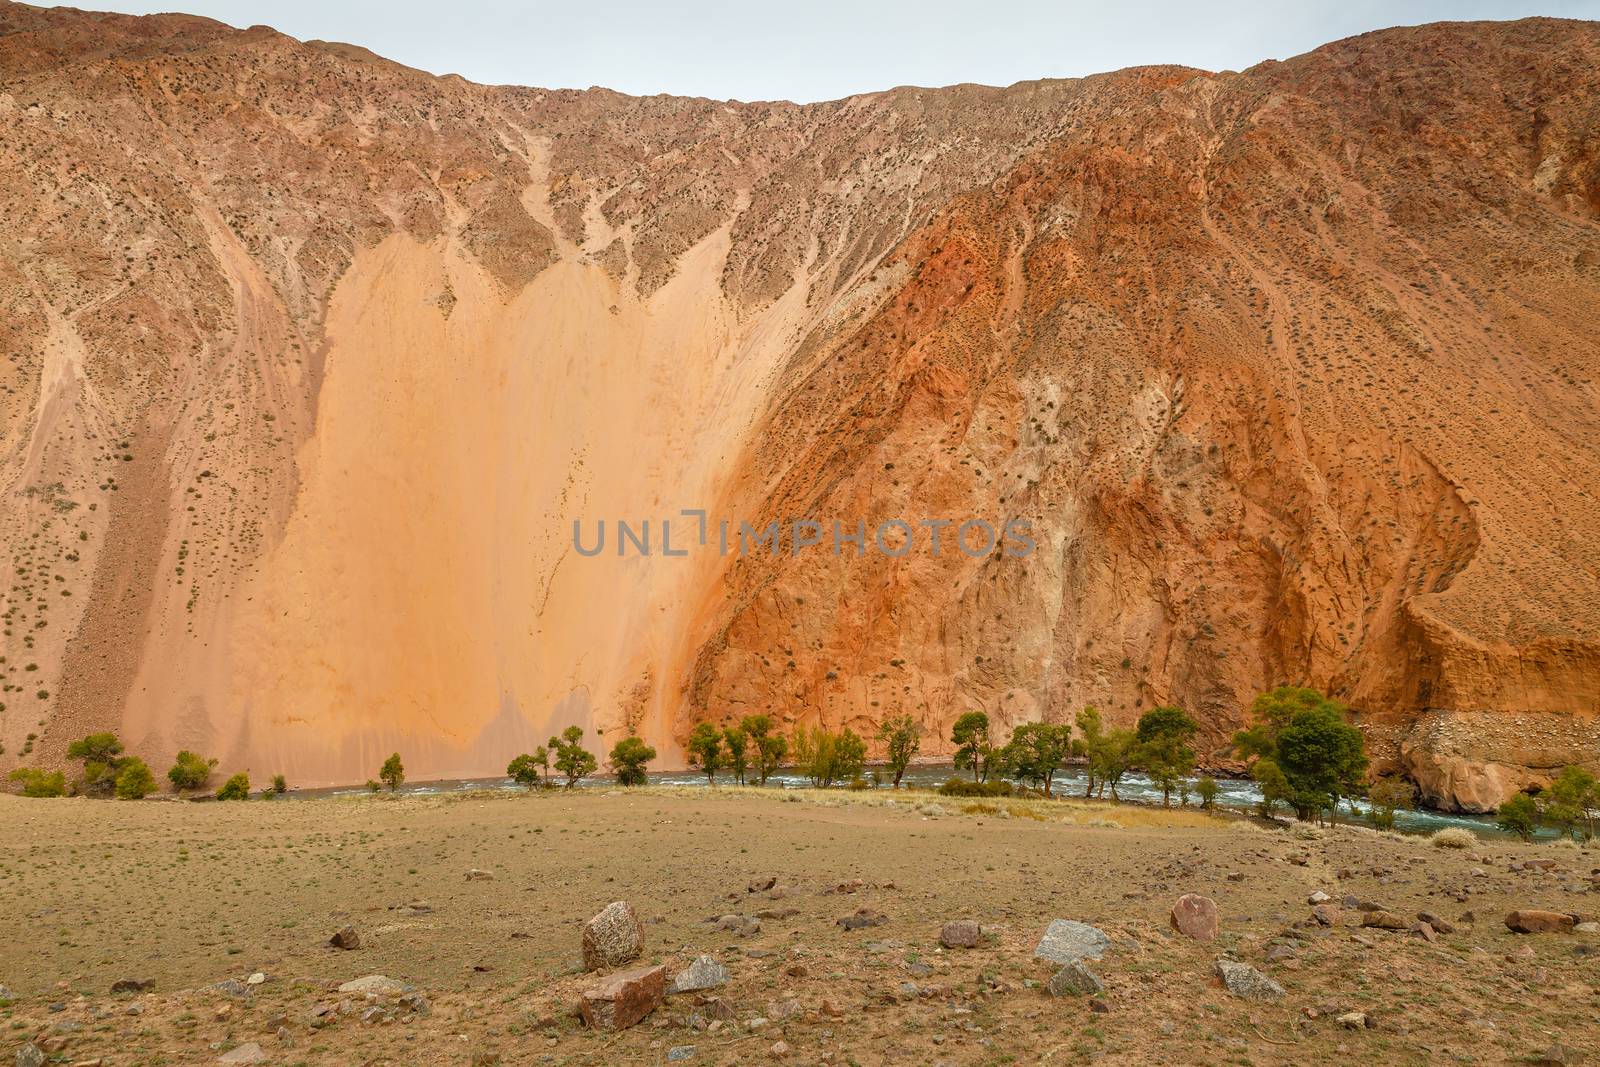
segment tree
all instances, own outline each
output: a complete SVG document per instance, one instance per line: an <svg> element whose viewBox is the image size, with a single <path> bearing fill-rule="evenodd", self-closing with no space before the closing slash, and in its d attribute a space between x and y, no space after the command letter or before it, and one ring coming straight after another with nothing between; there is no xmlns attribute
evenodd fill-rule
<svg viewBox="0 0 1600 1067"><path fill-rule="evenodd" d="M647 781L646 763L656 758L656 750L634 735L624 738L613 747L608 760L609 766L619 783L624 786L645 785Z"/></svg>
<svg viewBox="0 0 1600 1067"><path fill-rule="evenodd" d="M239 772L228 779L215 795L218 801L247 800L249 796L250 785L248 775L244 772Z"/></svg>
<svg viewBox="0 0 1600 1067"><path fill-rule="evenodd" d="M1345 721L1348 708L1310 688L1281 686L1257 697L1252 706L1253 725L1234 736L1234 748L1246 756L1271 760L1282 775L1289 789L1288 801L1303 822L1329 811L1336 821L1340 800L1360 794L1368 765L1362 733Z"/></svg>
<svg viewBox="0 0 1600 1067"><path fill-rule="evenodd" d="M893 775L893 788L898 789L906 769L920 747L920 731L915 720L908 713L889 718L879 726L878 739L885 747L887 764Z"/></svg>
<svg viewBox="0 0 1600 1067"><path fill-rule="evenodd" d="M551 758L548 746L539 746L532 755L532 759L541 769L544 778L548 781L551 771Z"/></svg>
<svg viewBox="0 0 1600 1067"><path fill-rule="evenodd" d="M1096 756L1104 741L1100 711L1094 705L1087 705L1075 715L1078 732L1082 736L1073 742L1074 755L1086 760L1085 789L1084 798L1088 798L1093 795L1097 780L1098 769Z"/></svg>
<svg viewBox="0 0 1600 1067"><path fill-rule="evenodd" d="M1384 830L1392 830L1395 826L1397 810L1411 808L1414 801L1414 792L1411 785L1399 777L1385 777L1372 784L1369 789L1370 817L1375 827Z"/></svg>
<svg viewBox="0 0 1600 1067"><path fill-rule="evenodd" d="M1269 758L1264 757L1257 760L1251 767L1251 774L1263 795L1258 808L1262 817L1271 818L1280 803L1289 803L1293 797L1293 791L1286 777L1275 761Z"/></svg>
<svg viewBox="0 0 1600 1067"><path fill-rule="evenodd" d="M727 753L727 764L734 773L737 785L744 785L748 765L747 752L749 737L740 725L726 728L723 737Z"/></svg>
<svg viewBox="0 0 1600 1067"><path fill-rule="evenodd" d="M405 772L400 755L396 752L386 759L380 768L379 779L391 792L396 792L405 779Z"/></svg>
<svg viewBox="0 0 1600 1067"><path fill-rule="evenodd" d="M281 774L273 775L271 786L272 792L277 795L284 795L287 791L287 785L285 776Z"/></svg>
<svg viewBox="0 0 1600 1067"><path fill-rule="evenodd" d="M772 732L771 718L763 713L745 717L741 722L741 727L754 744L758 784L764 786L770 776L781 764L788 752L788 743L785 738Z"/></svg>
<svg viewBox="0 0 1600 1067"><path fill-rule="evenodd" d="M793 745L797 768L818 788L826 788L840 781L847 781L859 775L865 763L865 742L848 727L837 734L818 726L809 730L804 727L797 728Z"/></svg>
<svg viewBox="0 0 1600 1067"><path fill-rule="evenodd" d="M175 763L166 774L176 791L197 790L205 787L218 761L214 758L208 760L189 750L180 750L175 758Z"/></svg>
<svg viewBox="0 0 1600 1067"><path fill-rule="evenodd" d="M36 768L15 768L8 776L10 780L20 782L23 797L40 798L62 797L66 795L67 788L64 774L59 771L48 771Z"/></svg>
<svg viewBox="0 0 1600 1067"><path fill-rule="evenodd" d="M554 768L566 776L566 789L574 788L578 781L595 771L599 765L595 755L582 747L581 742L584 730L575 724L565 729L559 737L551 737L547 743L548 749L554 752Z"/></svg>
<svg viewBox="0 0 1600 1067"><path fill-rule="evenodd" d="M1050 797L1053 775L1063 764L1072 751L1071 724L1034 722L1018 725L1006 747L1005 760L1017 778L1041 784L1045 798Z"/></svg>
<svg viewBox="0 0 1600 1067"><path fill-rule="evenodd" d="M1121 802L1117 787L1120 781L1133 766L1138 747L1135 731L1124 728L1115 728L1105 733L1101 739L1096 756L1097 774L1101 783L1101 794L1109 786L1113 800Z"/></svg>
<svg viewBox="0 0 1600 1067"><path fill-rule="evenodd" d="M133 755L122 760L115 782L115 794L119 799L130 800L142 799L156 790L157 785L155 777L143 759Z"/></svg>
<svg viewBox="0 0 1600 1067"><path fill-rule="evenodd" d="M954 764L957 769L972 768L974 781L987 780L988 764L993 748L989 732L989 720L987 714L981 711L970 711L959 716L953 727L951 741L957 746L954 755Z"/></svg>
<svg viewBox="0 0 1600 1067"><path fill-rule="evenodd" d="M1138 747L1136 758L1163 792L1163 806L1170 806L1170 794L1192 770L1197 757L1187 743L1198 730L1198 725L1180 709L1173 706L1163 706L1152 709L1141 716L1137 725L1136 736Z"/></svg>
<svg viewBox="0 0 1600 1067"><path fill-rule="evenodd" d="M1539 816L1537 804L1530 795L1518 792L1499 807L1497 821L1500 828L1516 835L1524 841L1529 841L1533 839Z"/></svg>
<svg viewBox="0 0 1600 1067"><path fill-rule="evenodd" d="M1544 819L1549 822L1564 836L1579 836L1579 823L1583 825L1582 836L1588 839L1594 837L1594 821L1592 809L1600 806L1600 784L1593 775L1580 766L1568 765L1541 796Z"/></svg>
<svg viewBox="0 0 1600 1067"><path fill-rule="evenodd" d="M700 722L691 733L686 744L688 762L691 766L698 766L708 777L708 784L714 784L716 771L722 767L722 751L723 739L721 731L709 722Z"/></svg>
<svg viewBox="0 0 1600 1067"><path fill-rule="evenodd" d="M1215 778L1209 775L1201 775L1196 784L1196 792L1200 800L1200 805L1203 810L1210 810L1214 809L1219 789Z"/></svg>
<svg viewBox="0 0 1600 1067"><path fill-rule="evenodd" d="M67 759L83 762L83 773L74 784L74 791L81 795L109 797L113 794L122 762L119 757L124 750L123 743L111 732L100 732L72 742L67 747Z"/></svg>
<svg viewBox="0 0 1600 1067"><path fill-rule="evenodd" d="M507 765L507 776L520 785L531 791L537 786L540 780L540 773L539 764L534 755L524 753L514 757Z"/></svg>

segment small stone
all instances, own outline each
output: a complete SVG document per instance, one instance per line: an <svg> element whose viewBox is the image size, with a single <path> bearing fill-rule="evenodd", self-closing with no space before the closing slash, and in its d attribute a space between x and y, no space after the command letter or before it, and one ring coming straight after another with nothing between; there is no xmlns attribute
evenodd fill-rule
<svg viewBox="0 0 1600 1067"><path fill-rule="evenodd" d="M246 980L246 984L250 986L258 986L265 983L269 977L263 972L253 972Z"/></svg>
<svg viewBox="0 0 1600 1067"><path fill-rule="evenodd" d="M638 958L642 954L643 940L642 927L631 905L624 901L618 901L610 904L585 924L582 935L582 953L585 970L595 970L607 967L614 967Z"/></svg>
<svg viewBox="0 0 1600 1067"><path fill-rule="evenodd" d="M1081 995L1098 995L1104 991L1103 982L1080 960L1071 961L1054 973L1047 983L1046 988L1051 995L1058 997Z"/></svg>
<svg viewBox="0 0 1600 1067"><path fill-rule="evenodd" d="M970 920L956 920L944 924L941 928L939 938L941 944L947 948L974 948L980 943L981 929L978 923Z"/></svg>
<svg viewBox="0 0 1600 1067"><path fill-rule="evenodd" d="M343 950L355 950L361 948L361 939L354 927L347 925L336 931L329 940L329 944L336 948Z"/></svg>
<svg viewBox="0 0 1600 1067"><path fill-rule="evenodd" d="M1182 895L1172 908L1170 920L1173 929L1196 940L1209 941L1216 939L1219 928L1219 918L1217 906L1210 898L1195 894Z"/></svg>
<svg viewBox="0 0 1600 1067"><path fill-rule="evenodd" d="M46 1062L46 1054L30 1041L18 1048L15 1057L15 1067L42 1067Z"/></svg>
<svg viewBox="0 0 1600 1067"><path fill-rule="evenodd" d="M113 983L110 990L114 994L143 992L154 988L154 980L148 979L144 980L128 978L123 978Z"/></svg>
<svg viewBox="0 0 1600 1067"><path fill-rule="evenodd" d="M1111 940L1105 933L1092 925L1072 920L1057 919L1050 923L1034 952L1034 957L1062 965L1081 959L1100 959L1111 947Z"/></svg>
<svg viewBox="0 0 1600 1067"><path fill-rule="evenodd" d="M752 879L748 882L746 889L747 893L757 893L769 891L776 885L777 879L771 876Z"/></svg>
<svg viewBox="0 0 1600 1067"><path fill-rule="evenodd" d="M1342 919L1342 909L1336 905L1329 903L1316 905L1312 910L1312 917L1319 925L1329 927L1337 925Z"/></svg>
<svg viewBox="0 0 1600 1067"><path fill-rule="evenodd" d="M1450 934L1455 932L1455 925L1432 911L1421 911L1417 913L1417 920L1428 924L1439 934Z"/></svg>
<svg viewBox="0 0 1600 1067"><path fill-rule="evenodd" d="M1342 1026L1349 1029L1366 1029L1368 1022L1367 1016L1357 1010L1338 1015L1336 1021Z"/></svg>
<svg viewBox="0 0 1600 1067"><path fill-rule="evenodd" d="M1557 1043L1526 1058L1528 1062L1546 1067L1565 1067L1583 1062L1583 1054L1580 1050Z"/></svg>
<svg viewBox="0 0 1600 1067"><path fill-rule="evenodd" d="M1331 900L1330 895L1319 890L1312 893L1308 898L1308 903L1312 905L1322 904Z"/></svg>
<svg viewBox="0 0 1600 1067"><path fill-rule="evenodd" d="M729 971L709 955L700 955L676 975L667 990L668 994L679 994L720 987L729 981Z"/></svg>
<svg viewBox="0 0 1600 1067"><path fill-rule="evenodd" d="M465 881L494 881L494 875L489 871L473 868L467 871L465 877Z"/></svg>
<svg viewBox="0 0 1600 1067"><path fill-rule="evenodd" d="M368 993L393 995L408 992L411 987L387 976L373 974L343 983L336 988L338 992L346 994L364 994Z"/></svg>
<svg viewBox="0 0 1600 1067"><path fill-rule="evenodd" d="M770 1051L773 1056L777 1058L782 1058L788 1055L791 1050L791 1048L787 1042L783 1040L779 1040L772 1045Z"/></svg>
<svg viewBox="0 0 1600 1067"><path fill-rule="evenodd" d="M250 1042L238 1046L218 1058L216 1062L226 1064L259 1064L268 1062L269 1058L259 1044L254 1042Z"/></svg>
<svg viewBox="0 0 1600 1067"><path fill-rule="evenodd" d="M1272 979L1246 964L1218 957L1214 965L1215 972L1230 993L1245 999L1263 1002L1275 1002L1283 999L1286 994L1282 986Z"/></svg>
<svg viewBox="0 0 1600 1067"><path fill-rule="evenodd" d="M584 1021L592 1028L602 1030L622 1030L637 1023L662 1003L665 997L665 965L640 968L612 975L599 984L583 992L579 1007Z"/></svg>
<svg viewBox="0 0 1600 1067"><path fill-rule="evenodd" d="M847 930L860 929L882 925L889 921L888 916L869 908L861 908L854 914L838 920L836 924Z"/></svg>
<svg viewBox="0 0 1600 1067"><path fill-rule="evenodd" d="M1570 914L1534 909L1524 909L1510 912L1504 920L1507 927L1514 932L1528 934L1538 933L1567 932L1574 930L1577 922L1576 917Z"/></svg>
<svg viewBox="0 0 1600 1067"><path fill-rule="evenodd" d="M1600 922L1590 921L1584 921L1576 924L1574 928L1575 932L1587 934L1591 934L1600 933ZM0 999L4 999L3 995L0 995Z"/></svg>
<svg viewBox="0 0 1600 1067"><path fill-rule="evenodd" d="M1361 925L1365 927L1396 931L1406 931L1410 926L1410 922L1400 915L1387 911L1378 910L1369 912L1364 916Z"/></svg>
<svg viewBox="0 0 1600 1067"><path fill-rule="evenodd" d="M1295 948L1286 944L1278 944L1270 947L1265 956L1266 962L1272 963L1299 958Z"/></svg>
<svg viewBox="0 0 1600 1067"><path fill-rule="evenodd" d="M667 1062L683 1062L694 1058L696 1054L696 1045L681 1045L669 1048L666 1056Z"/></svg>
<svg viewBox="0 0 1600 1067"><path fill-rule="evenodd" d="M1419 921L1412 924L1408 932L1414 934L1431 943L1436 942L1437 935L1433 927L1427 922Z"/></svg>

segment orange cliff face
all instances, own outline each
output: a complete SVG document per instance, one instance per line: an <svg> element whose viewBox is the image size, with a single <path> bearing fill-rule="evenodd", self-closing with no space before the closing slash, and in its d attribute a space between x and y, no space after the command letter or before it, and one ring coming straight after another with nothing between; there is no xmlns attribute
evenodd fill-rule
<svg viewBox="0 0 1600 1067"><path fill-rule="evenodd" d="M112 728L156 764L183 746L301 784L365 780L396 749L414 778L489 774L571 722L601 748L637 729L673 763L692 724L755 712L866 732L889 714L912 713L937 755L956 715L979 706L1007 728L1095 703L1120 723L1159 703L1183 704L1219 750L1257 691L1286 680L1324 687L1357 708L1381 768L1405 770L1434 802L1480 810L1570 762L1600 760L1600 199L1600 27L1552 20L1386 30L1234 75L1155 67L1075 81L889 92L800 107L481 86L398 67L360 50L177 16L138 18L0 4L0 143L3 534L9 564L0 763L58 759L72 736ZM1025 519L1033 553L788 553L661 555L659 520L688 507L734 522ZM651 557L614 555L615 520L654 520ZM572 521L611 526L609 551L591 559L572 549Z"/></svg>

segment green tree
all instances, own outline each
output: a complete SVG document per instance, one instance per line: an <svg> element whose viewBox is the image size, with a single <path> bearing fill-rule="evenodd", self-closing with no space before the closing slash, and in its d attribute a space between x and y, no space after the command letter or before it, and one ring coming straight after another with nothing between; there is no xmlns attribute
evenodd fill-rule
<svg viewBox="0 0 1600 1067"><path fill-rule="evenodd" d="M957 746L954 755L954 764L957 769L972 768L975 781L987 780L988 764L994 749L990 737L990 727L988 715L981 711L970 711L959 716L953 727L951 741Z"/></svg>
<svg viewBox="0 0 1600 1067"><path fill-rule="evenodd" d="M250 785L248 775L241 771L229 778L215 795L218 801L247 800L249 796Z"/></svg>
<svg viewBox="0 0 1600 1067"><path fill-rule="evenodd" d="M285 776L281 774L273 775L271 786L272 792L277 795L284 795L287 791L287 784Z"/></svg>
<svg viewBox="0 0 1600 1067"><path fill-rule="evenodd" d="M1294 792L1285 775L1274 760L1268 757L1258 758L1251 768L1251 774L1263 795L1259 805L1260 815L1270 819L1274 814L1278 805L1289 803L1293 800Z"/></svg>
<svg viewBox="0 0 1600 1067"><path fill-rule="evenodd" d="M142 799L156 790L157 784L154 775L143 759L135 756L122 759L115 783L115 794L119 799L130 800Z"/></svg>
<svg viewBox="0 0 1600 1067"><path fill-rule="evenodd" d="M741 726L734 726L726 729L723 736L727 757L727 764L734 774L737 785L744 785L748 766L748 758L747 754L749 737Z"/></svg>
<svg viewBox="0 0 1600 1067"><path fill-rule="evenodd" d="M175 790L180 792L201 789L206 786L218 761L214 758L208 759L188 750L182 750L177 753L174 764L166 774Z"/></svg>
<svg viewBox="0 0 1600 1067"><path fill-rule="evenodd" d="M814 787L827 788L840 781L847 781L861 774L865 760L865 742L848 727L837 734L819 726L809 729L802 727L797 728L793 746L797 769L809 779Z"/></svg>
<svg viewBox="0 0 1600 1067"><path fill-rule="evenodd" d="M1203 810L1214 810L1219 789L1217 781L1211 775L1201 775L1196 784L1196 792L1200 800L1200 805Z"/></svg>
<svg viewBox="0 0 1600 1067"><path fill-rule="evenodd" d="M1340 800L1361 794L1368 763L1361 732L1346 722L1348 708L1310 688L1282 686L1259 696L1252 705L1253 725L1234 736L1234 748L1246 756L1272 760L1287 782L1291 795L1287 798L1300 820L1309 820L1327 811L1336 819Z"/></svg>
<svg viewBox="0 0 1600 1067"><path fill-rule="evenodd" d="M763 787L788 755L788 740L773 731L771 718L763 713L744 717L740 726L750 738L754 748L758 783Z"/></svg>
<svg viewBox="0 0 1600 1067"><path fill-rule="evenodd" d="M920 730L915 720L908 713L886 719L880 726L877 737L884 746L887 765L893 776L893 788L899 789L904 774L911 760L920 748Z"/></svg>
<svg viewBox="0 0 1600 1067"><path fill-rule="evenodd" d="M1045 797L1051 797L1053 775L1061 767L1072 752L1071 725L1066 723L1031 722L1018 726L1006 748L1005 761L1017 778L1040 784Z"/></svg>
<svg viewBox="0 0 1600 1067"><path fill-rule="evenodd" d="M1135 731L1124 728L1113 728L1103 735L1093 759L1101 785L1101 796L1109 785L1112 800L1120 802L1117 786L1134 764L1139 748Z"/></svg>
<svg viewBox="0 0 1600 1067"><path fill-rule="evenodd" d="M647 781L646 765L657 756L656 750L636 736L627 736L617 743L610 753L608 763L619 784L626 786L645 785Z"/></svg>
<svg viewBox="0 0 1600 1067"><path fill-rule="evenodd" d="M540 767L533 754L524 753L516 756L508 763L506 775L519 785L531 791L540 783Z"/></svg>
<svg viewBox="0 0 1600 1067"><path fill-rule="evenodd" d="M1084 798L1088 798L1094 795L1098 771L1097 755L1104 742L1101 714L1095 706L1087 705L1075 715L1075 720L1080 737L1073 742L1073 750L1075 755L1085 760L1086 765Z"/></svg>
<svg viewBox="0 0 1600 1067"><path fill-rule="evenodd" d="M1533 839L1539 816L1537 804L1530 795L1518 792L1499 807L1497 821L1500 828L1519 837L1525 842Z"/></svg>
<svg viewBox="0 0 1600 1067"><path fill-rule="evenodd" d="M708 776L708 784L714 784L716 772L723 766L723 739L722 732L710 722L701 722L695 726L686 743L687 758L690 766L698 767Z"/></svg>
<svg viewBox="0 0 1600 1067"><path fill-rule="evenodd" d="M1194 768L1196 756L1188 742L1198 730L1197 724L1180 709L1171 705L1152 709L1141 716L1136 729L1137 752L1135 758L1163 793L1163 806L1170 806L1170 795Z"/></svg>
<svg viewBox="0 0 1600 1067"><path fill-rule="evenodd" d="M102 732L89 735L68 745L66 758L83 763L83 772L74 784L75 791L81 795L107 797L113 794L122 762L119 758L125 747L113 733Z"/></svg>
<svg viewBox="0 0 1600 1067"><path fill-rule="evenodd" d="M395 792L405 780L405 772L400 755L396 752L386 759L380 768L379 779L391 792Z"/></svg>
<svg viewBox="0 0 1600 1067"><path fill-rule="evenodd" d="M1593 808L1600 807L1600 785L1593 774L1578 766L1568 765L1541 796L1543 817L1563 835L1576 837L1581 835L1585 838L1594 838Z"/></svg>
<svg viewBox="0 0 1600 1067"><path fill-rule="evenodd" d="M595 772L598 766L597 757L580 745L584 731L578 725L571 725L565 729L559 737L551 737L547 743L548 749L554 753L554 768L566 776L566 789L572 789L583 778Z"/></svg>
<svg viewBox="0 0 1600 1067"><path fill-rule="evenodd" d="M1397 810L1410 809L1414 802L1414 791L1410 784L1398 777L1386 777L1380 779L1369 787L1368 796L1370 807L1370 818L1376 828L1384 830L1391 830L1395 827Z"/></svg>
<svg viewBox="0 0 1600 1067"><path fill-rule="evenodd" d="M59 771L49 771L42 769L21 767L10 772L9 779L20 783L23 797L38 798L64 797L67 790L65 775Z"/></svg>

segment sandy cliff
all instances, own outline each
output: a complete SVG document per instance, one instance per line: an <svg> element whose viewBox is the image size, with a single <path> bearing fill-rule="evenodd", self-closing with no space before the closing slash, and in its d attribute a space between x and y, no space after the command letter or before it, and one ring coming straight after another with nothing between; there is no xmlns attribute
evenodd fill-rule
<svg viewBox="0 0 1600 1067"><path fill-rule="evenodd" d="M1323 686L1357 707L1382 764L1405 769L1435 802L1480 809L1570 760L1600 761L1600 25L1549 20L1385 30L1237 74L1149 67L1075 81L892 91L802 107L484 86L409 70L356 49L178 16L131 18L0 3L0 477L0 544L9 563L0 764L58 756L70 736L111 727L157 761L184 746L299 783L362 780L396 747L415 777L490 773L567 722L615 736L631 726L671 753L695 721L755 711L858 728L908 710L938 739L971 706L1009 725L1098 703L1119 721L1169 700L1188 707L1220 746L1258 689L1288 680ZM660 555L659 520L690 507L737 522L1026 519L1036 552L861 554ZM575 553L571 523L654 519L653 556Z"/></svg>

